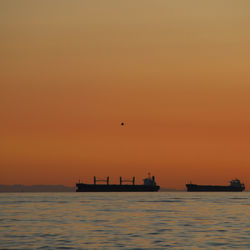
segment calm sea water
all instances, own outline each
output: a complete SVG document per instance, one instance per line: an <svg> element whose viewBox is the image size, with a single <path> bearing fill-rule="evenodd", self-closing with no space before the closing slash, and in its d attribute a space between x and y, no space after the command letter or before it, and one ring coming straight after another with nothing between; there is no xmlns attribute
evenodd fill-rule
<svg viewBox="0 0 250 250"><path fill-rule="evenodd" d="M160 192L158 193L4 193L0 194L0 249L116 249L120 248L129 249L214 249L250 249L250 192L236 193L198 193L176 192Z"/></svg>

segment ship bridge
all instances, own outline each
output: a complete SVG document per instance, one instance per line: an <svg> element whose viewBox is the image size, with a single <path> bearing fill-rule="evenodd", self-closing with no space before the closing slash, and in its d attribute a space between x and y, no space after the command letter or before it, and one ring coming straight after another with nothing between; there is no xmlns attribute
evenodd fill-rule
<svg viewBox="0 0 250 250"><path fill-rule="evenodd" d="M151 175L152 174L148 173L148 177L144 179L143 179L145 187L146 186L156 186L155 178L153 175L151 179Z"/></svg>

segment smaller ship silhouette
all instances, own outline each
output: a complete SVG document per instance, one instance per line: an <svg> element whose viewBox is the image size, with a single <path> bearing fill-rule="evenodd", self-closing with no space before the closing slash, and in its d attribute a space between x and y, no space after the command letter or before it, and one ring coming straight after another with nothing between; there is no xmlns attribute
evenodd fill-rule
<svg viewBox="0 0 250 250"><path fill-rule="evenodd" d="M230 185L226 186L210 185L200 185L189 183L191 184L186 184L187 191L190 192L241 192L245 190L245 185L242 183L241 183L239 179L235 179L230 181Z"/></svg>
<svg viewBox="0 0 250 250"><path fill-rule="evenodd" d="M120 179L120 184L110 184L109 181L109 176L105 179L97 179L94 175L94 184L89 184L81 183L79 180L79 183L76 183L76 192L155 192L159 190L160 186L157 185L155 181L155 177L153 175L151 179L151 177L150 173L149 173L147 178L143 179L144 183L141 185L135 185L135 176L131 179L125 179L123 180L121 176ZM97 184L97 182L107 182L104 184ZM125 183L132 183L130 184L123 184Z"/></svg>

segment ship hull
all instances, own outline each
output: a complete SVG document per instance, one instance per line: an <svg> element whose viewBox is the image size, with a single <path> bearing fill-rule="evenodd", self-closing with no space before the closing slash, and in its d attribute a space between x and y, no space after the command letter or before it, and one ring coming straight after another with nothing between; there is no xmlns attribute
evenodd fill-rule
<svg viewBox="0 0 250 250"><path fill-rule="evenodd" d="M159 186L155 186L137 185L101 185L87 184L80 183L76 184L76 192L157 192L160 188Z"/></svg>
<svg viewBox="0 0 250 250"><path fill-rule="evenodd" d="M190 192L240 192L244 191L245 188L243 187L224 186L219 186L205 185L187 184L186 183L187 191Z"/></svg>

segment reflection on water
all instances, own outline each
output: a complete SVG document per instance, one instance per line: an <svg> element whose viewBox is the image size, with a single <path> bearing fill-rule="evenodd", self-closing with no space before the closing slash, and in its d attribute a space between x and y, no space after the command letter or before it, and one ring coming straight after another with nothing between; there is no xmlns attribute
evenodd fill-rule
<svg viewBox="0 0 250 250"><path fill-rule="evenodd" d="M137 248L144 249L159 249L170 248L189 249L194 248L215 249L245 249L250 248L250 192L236 193L197 193L175 192L160 192L158 193L34 193L24 193L0 194L0 249L85 249L94 248L98 249L123 248L133 249Z"/></svg>

